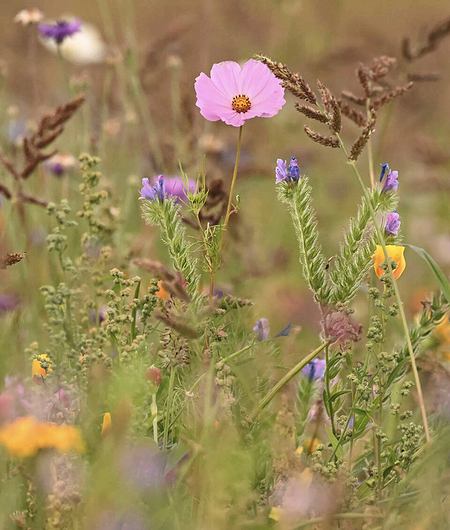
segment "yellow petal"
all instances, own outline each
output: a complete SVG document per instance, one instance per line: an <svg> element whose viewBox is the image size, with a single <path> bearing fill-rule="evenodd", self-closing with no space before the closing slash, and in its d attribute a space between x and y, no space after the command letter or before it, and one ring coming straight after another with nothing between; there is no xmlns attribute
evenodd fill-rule
<svg viewBox="0 0 450 530"><path fill-rule="evenodd" d="M395 262L396 266L392 273L395 279L398 279L402 274L406 267L406 261L404 255L404 251L405 247L397 245L387 245L386 249L388 257ZM374 266L374 270L377 277L380 278L385 275L385 270L383 269L383 265L386 261L383 249L381 245L377 245L376 250L373 257Z"/></svg>
<svg viewBox="0 0 450 530"><path fill-rule="evenodd" d="M112 420L110 412L107 412L103 414L102 428L101 431L102 436L104 436L110 431L112 423Z"/></svg>

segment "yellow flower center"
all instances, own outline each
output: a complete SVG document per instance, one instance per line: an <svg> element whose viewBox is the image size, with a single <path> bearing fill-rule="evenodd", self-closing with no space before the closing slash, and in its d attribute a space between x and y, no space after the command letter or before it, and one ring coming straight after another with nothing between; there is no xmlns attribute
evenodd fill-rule
<svg viewBox="0 0 450 530"><path fill-rule="evenodd" d="M248 96L240 94L241 95L234 96L232 100L232 109L239 113L244 113L251 109L251 102Z"/></svg>

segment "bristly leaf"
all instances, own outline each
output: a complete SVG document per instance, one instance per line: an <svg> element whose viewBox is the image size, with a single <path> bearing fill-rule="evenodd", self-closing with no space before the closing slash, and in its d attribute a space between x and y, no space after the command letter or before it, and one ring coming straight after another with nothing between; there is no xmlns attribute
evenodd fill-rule
<svg viewBox="0 0 450 530"><path fill-rule="evenodd" d="M142 200L142 211L143 217L146 222L160 227L161 231L161 237L168 250L173 266L183 277L187 283L187 290L192 297L195 297L198 293L200 277L197 271L197 259L192 256L192 244L188 242L185 228L182 223L180 213L180 207L171 199L167 199L163 201L155 200L151 201L147 200Z"/></svg>
<svg viewBox="0 0 450 530"><path fill-rule="evenodd" d="M311 189L308 178L304 176L295 184L287 183L283 183L277 186L279 199L287 205L292 218L299 246L299 257L302 267L304 276L310 288L320 302L328 302L331 291L331 287L326 272L326 266L325 261L319 240L319 236L315 211L312 205Z"/></svg>
<svg viewBox="0 0 450 530"><path fill-rule="evenodd" d="M335 267L331 274L334 286L331 298L334 303L343 302L348 302L353 298L370 268L377 242L375 232L371 222L371 216L369 206L364 198L358 209L356 218L350 220L350 225L345 237L339 255L335 261ZM385 213L395 209L397 202L396 194L385 194L379 189L374 189L371 193L372 206L376 212Z"/></svg>
<svg viewBox="0 0 450 530"><path fill-rule="evenodd" d="M409 248L415 252L427 263L434 275L439 284L446 299L449 304L450 302L450 283L448 279L442 270L436 262L428 252L423 249L423 248L408 244L404 244Z"/></svg>

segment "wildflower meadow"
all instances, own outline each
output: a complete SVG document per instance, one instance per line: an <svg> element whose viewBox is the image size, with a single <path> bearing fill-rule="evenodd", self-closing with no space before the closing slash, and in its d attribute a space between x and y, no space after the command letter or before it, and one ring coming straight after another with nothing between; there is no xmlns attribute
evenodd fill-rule
<svg viewBox="0 0 450 530"><path fill-rule="evenodd" d="M450 8L443 0L380 2L289 0L154 0L40 1L31 6L8 0L0 4L0 222L0 529L55 530L444 530L450 528L450 286L449 181L450 159Z"/></svg>

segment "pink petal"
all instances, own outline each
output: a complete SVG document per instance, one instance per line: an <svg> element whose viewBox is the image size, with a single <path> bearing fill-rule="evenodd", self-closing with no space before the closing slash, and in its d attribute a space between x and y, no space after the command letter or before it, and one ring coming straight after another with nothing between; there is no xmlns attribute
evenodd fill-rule
<svg viewBox="0 0 450 530"><path fill-rule="evenodd" d="M212 81L216 87L224 96L228 98L230 107L232 98L240 93L240 76L241 68L239 64L233 61L225 61L213 65L210 73Z"/></svg>
<svg viewBox="0 0 450 530"><path fill-rule="evenodd" d="M203 73L201 73L196 79L194 86L197 97L196 105L200 108L200 111L203 117L211 121L216 121L220 119L223 112L230 109L230 105L228 100L217 88L210 78Z"/></svg>
<svg viewBox="0 0 450 530"><path fill-rule="evenodd" d="M275 80L279 83L277 79L267 66L260 62L253 59L250 59L243 65L240 78L241 78L241 87L242 93L248 96L252 100L268 87L273 86L273 81Z"/></svg>

